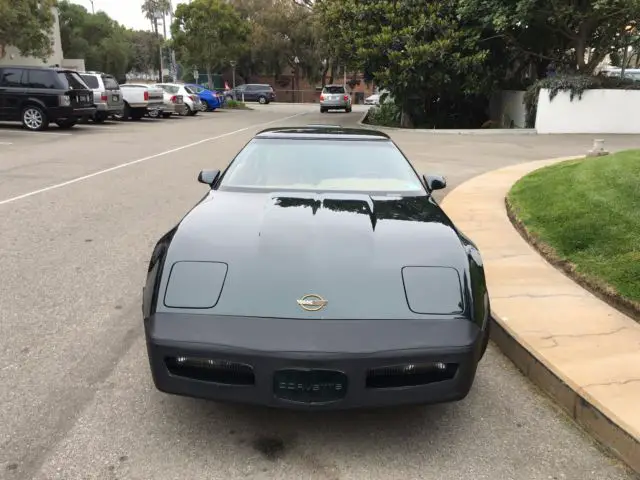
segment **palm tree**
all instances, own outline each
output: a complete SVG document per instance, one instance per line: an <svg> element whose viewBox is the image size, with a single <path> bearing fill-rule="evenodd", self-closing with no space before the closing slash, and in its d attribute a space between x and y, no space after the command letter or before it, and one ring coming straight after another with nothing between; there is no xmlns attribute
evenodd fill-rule
<svg viewBox="0 0 640 480"><path fill-rule="evenodd" d="M151 20L152 29L159 38L158 23L159 13L163 20L164 40L166 40L166 15L172 12L171 0L144 0L141 9L147 19ZM163 82L162 52L162 47L160 47L160 58L159 81Z"/></svg>
<svg viewBox="0 0 640 480"><path fill-rule="evenodd" d="M153 31L158 34L157 15L158 13L162 14L164 30L164 36L166 39L166 23L164 20L167 15L171 15L172 9L171 0L144 0L141 9L147 19L149 19L151 23Z"/></svg>

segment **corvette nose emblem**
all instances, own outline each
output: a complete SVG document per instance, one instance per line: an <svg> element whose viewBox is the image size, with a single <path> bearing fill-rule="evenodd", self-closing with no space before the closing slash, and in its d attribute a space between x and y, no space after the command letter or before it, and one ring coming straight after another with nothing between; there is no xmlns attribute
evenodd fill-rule
<svg viewBox="0 0 640 480"><path fill-rule="evenodd" d="M318 295L312 294L308 294L297 300L298 305L305 310L310 311L316 311L320 310L325 307L328 301L324 299Z"/></svg>

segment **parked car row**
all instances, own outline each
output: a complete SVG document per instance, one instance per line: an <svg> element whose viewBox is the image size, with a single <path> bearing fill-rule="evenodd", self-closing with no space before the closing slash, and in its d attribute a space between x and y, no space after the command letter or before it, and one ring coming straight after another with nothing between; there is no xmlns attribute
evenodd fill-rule
<svg viewBox="0 0 640 480"><path fill-rule="evenodd" d="M0 120L21 122L25 129L36 131L46 130L52 122L64 129L71 128L81 121L103 122L109 118L120 120L140 120L143 116L168 118L172 115L192 116L201 111L213 111L223 106L226 100L223 94L210 91L198 85L174 83L142 84L119 84L114 76L100 72L78 72L74 70L41 66L0 66Z"/></svg>

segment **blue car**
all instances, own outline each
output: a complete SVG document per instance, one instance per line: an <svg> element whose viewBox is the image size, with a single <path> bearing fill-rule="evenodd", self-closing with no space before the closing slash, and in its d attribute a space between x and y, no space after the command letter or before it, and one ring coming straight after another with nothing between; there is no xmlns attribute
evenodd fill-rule
<svg viewBox="0 0 640 480"><path fill-rule="evenodd" d="M194 91L199 97L203 105L207 111L213 111L222 106L222 102L217 93L213 91L207 89L199 85L195 84L187 84L187 86Z"/></svg>

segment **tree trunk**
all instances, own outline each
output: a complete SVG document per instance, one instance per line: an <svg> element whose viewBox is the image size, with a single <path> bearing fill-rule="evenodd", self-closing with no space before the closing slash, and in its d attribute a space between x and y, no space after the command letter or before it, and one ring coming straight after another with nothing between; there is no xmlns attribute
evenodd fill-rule
<svg viewBox="0 0 640 480"><path fill-rule="evenodd" d="M162 65L163 64L161 56L162 56L160 47L158 48L159 60L158 72L159 74L159 82L161 83L163 82L163 78ZM154 16L153 24L154 22L154 29L160 46L160 44L159 34L157 20Z"/></svg>
<svg viewBox="0 0 640 480"><path fill-rule="evenodd" d="M400 127L403 128L413 128L413 122L411 116L408 112L406 108L403 107L402 110L400 120Z"/></svg>
<svg viewBox="0 0 640 480"><path fill-rule="evenodd" d="M213 82L212 77L211 68L209 65L207 68L207 72L208 88L209 90L213 90Z"/></svg>
<svg viewBox="0 0 640 480"><path fill-rule="evenodd" d="M584 65L584 71L580 73L588 74L593 73L596 68L602 61L606 57L607 53L606 51L598 51L594 51L588 64Z"/></svg>
<svg viewBox="0 0 640 480"><path fill-rule="evenodd" d="M326 78L329 68L329 62L327 62L327 64L323 67L322 78L322 87L324 88L326 84Z"/></svg>
<svg viewBox="0 0 640 480"><path fill-rule="evenodd" d="M579 73L584 73L586 65L585 62L585 41L581 38L576 41L575 48L575 66Z"/></svg>

